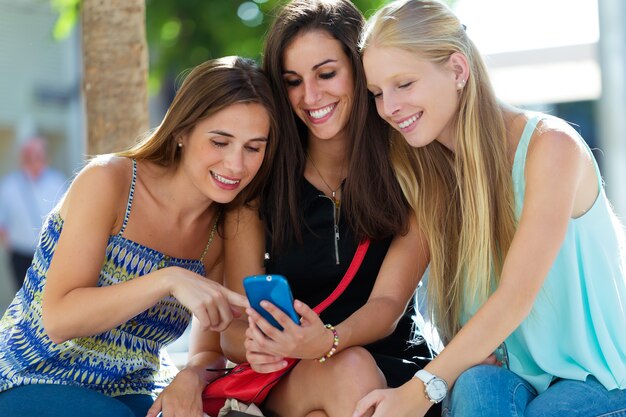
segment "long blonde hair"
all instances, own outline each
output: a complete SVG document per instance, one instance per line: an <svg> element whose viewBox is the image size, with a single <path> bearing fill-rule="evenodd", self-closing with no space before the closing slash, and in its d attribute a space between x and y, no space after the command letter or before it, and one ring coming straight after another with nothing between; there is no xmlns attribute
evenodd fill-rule
<svg viewBox="0 0 626 417"><path fill-rule="evenodd" d="M413 53L436 64L443 65L455 51L462 54L468 59L470 71L467 82L461 93L458 109L452 122L455 141L455 153L436 141L426 146L413 150L396 131L393 141L392 158L395 170L407 199L415 211L420 226L428 238L431 258L428 289L430 312L443 340L448 341L456 334L469 310L485 301L499 281L503 263L515 230L514 203L511 169L507 156L507 139L502 111L493 92L483 60L458 19L446 5L434 0L399 0L391 3L379 10L369 21L362 35L360 46L363 51L370 45L399 48Z"/></svg>

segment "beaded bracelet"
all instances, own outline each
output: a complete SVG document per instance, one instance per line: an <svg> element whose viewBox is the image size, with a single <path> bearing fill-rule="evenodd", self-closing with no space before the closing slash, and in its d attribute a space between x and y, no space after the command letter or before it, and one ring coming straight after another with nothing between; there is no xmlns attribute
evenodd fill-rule
<svg viewBox="0 0 626 417"><path fill-rule="evenodd" d="M329 329L333 334L333 344L331 348L326 354L319 358L318 359L319 362L322 363L324 362L335 354L337 350L339 343L339 338L338 334L336 330L332 325L326 323L325 328Z"/></svg>

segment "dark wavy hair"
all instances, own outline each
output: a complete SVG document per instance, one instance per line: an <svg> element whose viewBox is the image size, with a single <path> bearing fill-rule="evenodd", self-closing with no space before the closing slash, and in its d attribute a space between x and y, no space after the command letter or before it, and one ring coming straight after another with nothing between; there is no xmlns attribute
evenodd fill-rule
<svg viewBox="0 0 626 417"><path fill-rule="evenodd" d="M299 183L305 167L308 132L305 124L295 115L289 102L287 89L283 77L283 59L285 50L299 33L318 30L325 31L340 43L351 64L354 83L353 105L347 127L348 135L353 143L348 147L349 171L343 193L343 204L347 220L358 238L379 239L406 232L408 223L408 206L393 171L390 161L390 137L388 126L379 117L366 87L366 81L358 47L359 35L365 22L362 13L348 0L293 0L286 4L279 12L266 37L262 68L269 78L281 124L280 143L273 166L271 184L263 195L260 206L261 215L271 227L272 248L278 251L294 241L301 241L301 231L302 213Z"/></svg>

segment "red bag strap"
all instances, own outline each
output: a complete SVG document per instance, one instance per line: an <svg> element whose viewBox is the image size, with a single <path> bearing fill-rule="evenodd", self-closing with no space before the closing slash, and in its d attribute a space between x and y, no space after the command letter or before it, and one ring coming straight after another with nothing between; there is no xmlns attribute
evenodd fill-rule
<svg viewBox="0 0 626 417"><path fill-rule="evenodd" d="M352 261L342 279L333 292L324 300L313 309L318 315L336 300L346 289L353 279L361 265L370 244L370 239L365 239L359 243Z"/></svg>

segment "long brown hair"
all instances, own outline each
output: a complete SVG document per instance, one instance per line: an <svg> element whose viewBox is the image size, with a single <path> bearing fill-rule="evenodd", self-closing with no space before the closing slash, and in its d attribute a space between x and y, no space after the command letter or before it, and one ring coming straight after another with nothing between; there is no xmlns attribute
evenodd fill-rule
<svg viewBox="0 0 626 417"><path fill-rule="evenodd" d="M444 341L450 340L459 330L463 321L486 299L499 281L505 256L510 246L516 226L511 168L507 153L507 140L502 110L493 92L483 60L458 19L447 6L436 0L397 0L382 8L372 17L362 35L361 48L365 51L369 45L400 48L439 65L444 64L454 52L466 56L470 68L468 80L460 95L459 107L453 121L455 144L454 153L436 141L424 147L412 149L401 136L394 140L392 159L405 195L417 214L418 222L428 239L431 258L429 277L429 305L438 329Z"/></svg>
<svg viewBox="0 0 626 417"><path fill-rule="evenodd" d="M273 97L267 79L253 60L236 56L231 56L207 61L199 65L189 72L176 94L161 124L151 133L142 138L135 146L117 154L121 156L150 161L163 166L175 166L179 164L181 155L175 139L192 130L197 123L231 105L239 103L258 103L265 108L270 119L270 132L263 162L257 174L247 187L227 206L234 206L244 203L248 203L259 195L269 175L271 164L277 149L277 127Z"/></svg>
<svg viewBox="0 0 626 417"><path fill-rule="evenodd" d="M378 239L405 232L408 222L408 207L389 161L390 146L388 128L376 113L375 107L368 97L363 69L357 45L360 32L364 24L364 17L349 0L293 0L285 5L276 17L266 39L264 50L263 68L269 78L281 123L281 145L277 153L272 174L272 184L267 190L261 203L261 213L273 228L268 231L272 237L272 248L279 251L293 241L301 241L301 215L299 184L306 162L305 158L308 138L306 125L295 116L288 99L288 94L283 77L283 59L285 50L297 35L306 31L319 30L325 31L340 43L351 64L354 83L353 105L347 127L348 137L354 142L348 147L349 173L343 192L343 204L347 220L358 238L368 237Z"/></svg>

